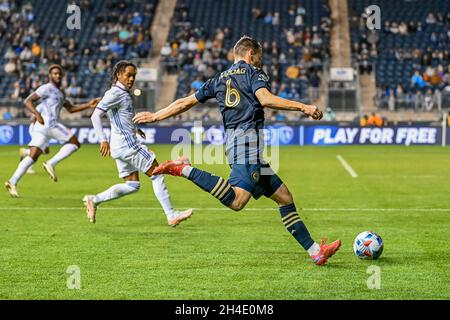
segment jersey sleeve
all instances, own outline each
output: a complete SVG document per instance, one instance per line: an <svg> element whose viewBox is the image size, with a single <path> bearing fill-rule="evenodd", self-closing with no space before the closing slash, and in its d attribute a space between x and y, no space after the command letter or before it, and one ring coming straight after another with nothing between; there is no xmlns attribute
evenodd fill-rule
<svg viewBox="0 0 450 320"><path fill-rule="evenodd" d="M115 107L118 104L119 100L117 96L112 92L108 91L109 92L106 92L104 96L97 106L96 109L98 109L104 112L106 112L111 109Z"/></svg>
<svg viewBox="0 0 450 320"><path fill-rule="evenodd" d="M41 99L46 99L48 96L49 95L48 91L48 87L47 85L43 85L39 87L35 92Z"/></svg>
<svg viewBox="0 0 450 320"><path fill-rule="evenodd" d="M258 70L252 75L251 80L251 88L253 93L255 94L259 89L264 88L269 89L267 90L271 91L270 80L263 70Z"/></svg>
<svg viewBox="0 0 450 320"><path fill-rule="evenodd" d="M195 94L195 95L197 99L200 103L204 103L213 98L215 98L215 96L214 79L210 79L200 87L200 88Z"/></svg>

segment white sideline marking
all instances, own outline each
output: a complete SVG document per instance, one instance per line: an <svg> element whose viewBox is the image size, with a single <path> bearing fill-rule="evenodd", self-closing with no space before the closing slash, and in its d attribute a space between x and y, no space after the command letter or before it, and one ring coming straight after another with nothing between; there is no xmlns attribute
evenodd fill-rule
<svg viewBox="0 0 450 320"><path fill-rule="evenodd" d="M353 169L345 160L342 156L338 155L337 158L344 167L349 173L352 177L353 178L358 178L358 176L356 172Z"/></svg>
<svg viewBox="0 0 450 320"><path fill-rule="evenodd" d="M450 212L450 208L303 208L299 211L322 212L336 211L339 212L397 212L427 212L431 211L440 212ZM76 211L78 210L83 211L86 209L82 207L39 208L35 207L30 208L26 207L22 208L8 208L0 207L0 211L71 211ZM142 210L140 211L149 210L156 210L160 211L163 209L159 207L115 207L113 208L100 208L99 211L113 211L128 210L133 211ZM266 211L275 211L278 209L274 208L252 208L244 209L244 211L253 211L257 212ZM231 211L231 209L225 208L193 208L194 210L217 211Z"/></svg>

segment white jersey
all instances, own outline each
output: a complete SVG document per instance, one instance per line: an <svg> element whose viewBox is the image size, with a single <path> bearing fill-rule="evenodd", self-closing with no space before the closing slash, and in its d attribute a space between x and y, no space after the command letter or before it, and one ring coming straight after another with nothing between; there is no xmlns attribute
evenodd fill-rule
<svg viewBox="0 0 450 320"><path fill-rule="evenodd" d="M107 113L111 126L111 136L110 140L111 154L113 158L117 158L132 151L134 152L140 148L140 144L137 139L136 135L138 128L132 121L135 113L130 93L122 87L120 83L119 83L108 90L98 105L97 108Z"/></svg>
<svg viewBox="0 0 450 320"><path fill-rule="evenodd" d="M36 108L43 118L46 128L51 128L56 127L59 121L60 112L64 105L65 97L64 93L61 90L51 83L46 84L41 86L36 90L36 94L41 98L41 102Z"/></svg>

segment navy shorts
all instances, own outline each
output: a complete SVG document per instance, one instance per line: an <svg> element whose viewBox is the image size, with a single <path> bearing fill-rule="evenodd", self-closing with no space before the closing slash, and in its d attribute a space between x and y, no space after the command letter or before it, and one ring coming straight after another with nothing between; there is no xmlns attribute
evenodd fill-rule
<svg viewBox="0 0 450 320"><path fill-rule="evenodd" d="M252 194L255 199L259 199L263 196L270 198L283 184L282 180L274 173L269 164L236 164L231 166L231 172L229 182L232 186L241 188ZM261 172L264 168L263 174Z"/></svg>

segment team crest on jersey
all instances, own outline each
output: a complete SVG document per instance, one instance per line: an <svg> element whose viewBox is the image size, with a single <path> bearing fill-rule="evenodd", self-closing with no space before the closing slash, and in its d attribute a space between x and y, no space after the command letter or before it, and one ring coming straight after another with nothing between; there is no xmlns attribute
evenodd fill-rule
<svg viewBox="0 0 450 320"><path fill-rule="evenodd" d="M258 172L253 172L252 174L252 178L256 183L259 182L260 177L260 173Z"/></svg>

